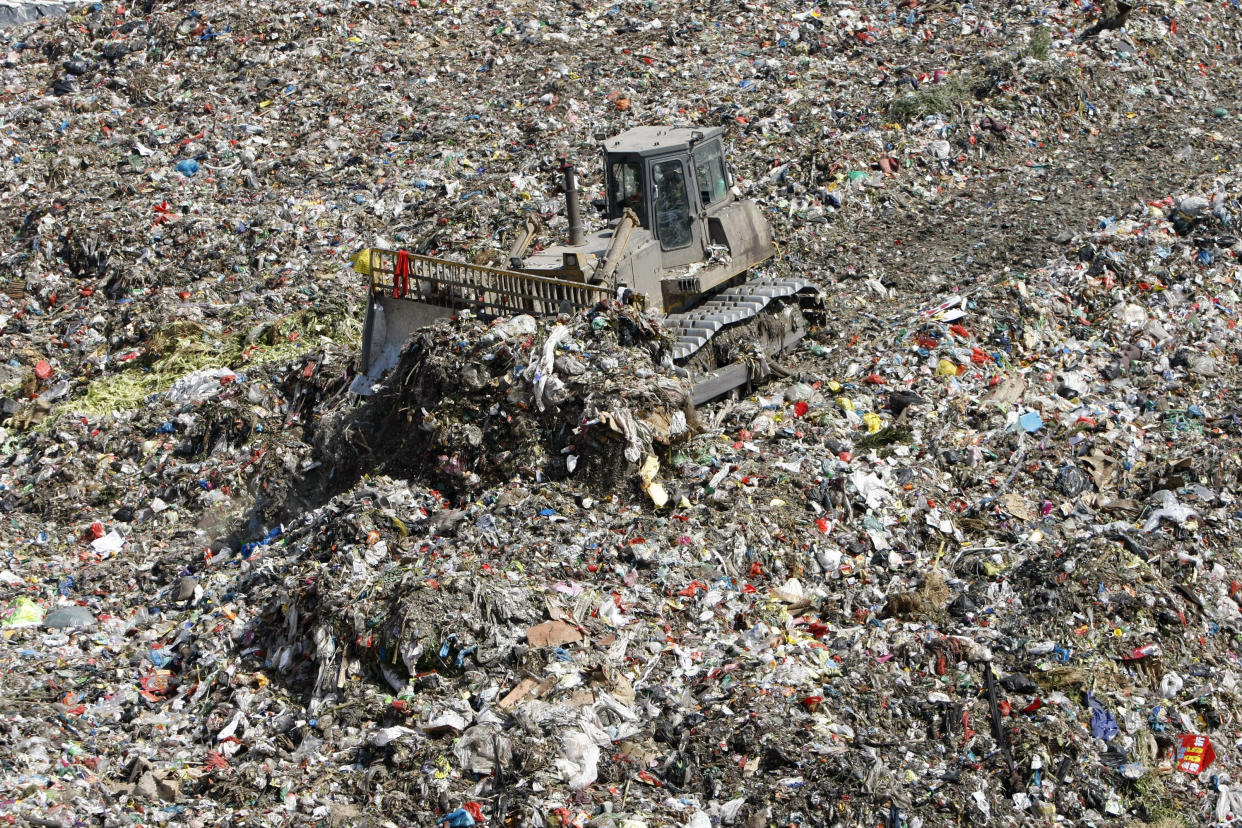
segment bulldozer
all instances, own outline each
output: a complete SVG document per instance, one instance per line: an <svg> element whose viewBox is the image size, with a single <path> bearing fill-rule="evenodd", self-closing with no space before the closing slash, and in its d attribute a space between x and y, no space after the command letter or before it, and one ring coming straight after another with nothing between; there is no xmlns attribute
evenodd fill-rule
<svg viewBox="0 0 1242 828"><path fill-rule="evenodd" d="M755 269L776 254L771 228L756 203L738 197L725 159L722 128L641 126L601 142L605 190L603 227L588 233L583 225L575 168L561 160L569 232L566 242L531 251L539 229L533 220L525 220L500 267L472 264L400 250L371 247L355 260L355 268L371 279L359 374L353 389L363 393L397 362L401 349L412 331L467 309L483 317L556 315L590 309L603 300L633 303L661 312L672 342L667 357L691 378L696 406L781 370L774 357L807 333L802 306L819 294L808 280L758 274Z"/></svg>

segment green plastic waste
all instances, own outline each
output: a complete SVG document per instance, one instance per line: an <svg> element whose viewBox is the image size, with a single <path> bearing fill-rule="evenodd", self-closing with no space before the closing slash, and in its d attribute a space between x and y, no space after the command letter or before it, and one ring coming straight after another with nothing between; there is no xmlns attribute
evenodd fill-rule
<svg viewBox="0 0 1242 828"><path fill-rule="evenodd" d="M23 596L18 598L15 602L4 610L0 624L6 629L12 629L33 626L37 626L42 623L44 616L42 607L29 598Z"/></svg>

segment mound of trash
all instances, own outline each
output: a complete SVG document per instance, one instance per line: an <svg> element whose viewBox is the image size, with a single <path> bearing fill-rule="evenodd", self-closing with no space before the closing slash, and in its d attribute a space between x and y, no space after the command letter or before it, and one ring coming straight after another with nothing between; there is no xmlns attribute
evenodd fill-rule
<svg viewBox="0 0 1242 828"><path fill-rule="evenodd" d="M693 433L696 423L687 374L672 365L668 340L656 316L631 307L607 303L588 313L538 320L526 314L487 322L466 315L417 331L378 391L359 408L339 410L319 425L322 474L336 490L365 471L424 481L452 497L469 497L481 489L516 479L534 483L566 479L580 482L598 496L630 492L637 483L662 505L667 498L655 482L660 457Z"/></svg>
<svg viewBox="0 0 1242 828"><path fill-rule="evenodd" d="M1237 3L664 2L198 3L100 1L0 32L0 266L0 821L22 825L545 825L584 828L1023 825L1230 826L1239 822L1242 464L1238 330L1242 16ZM693 409L655 320L614 304L575 318L452 319L421 333L367 401L351 394L367 285L348 263L377 242L478 264L502 261L516 229L535 219L534 251L565 236L560 159L580 169L583 221L598 228L605 183L595 137L653 124L723 128L735 192L759 205L781 247L776 266L823 289L826 312L781 360L781 379Z"/></svg>

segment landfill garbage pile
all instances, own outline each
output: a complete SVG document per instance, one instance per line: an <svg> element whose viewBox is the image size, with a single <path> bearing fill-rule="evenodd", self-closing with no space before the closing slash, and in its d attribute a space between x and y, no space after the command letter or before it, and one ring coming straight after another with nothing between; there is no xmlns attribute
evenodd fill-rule
<svg viewBox="0 0 1242 828"><path fill-rule="evenodd" d="M714 825L1231 825L1238 819L1239 473L1237 282L1242 17L1235 4L820 3L318 4L290 9L261 0L245 5L100 4L2 33L0 328L9 354L0 368L0 632L0 818L20 824L183 824ZM368 403L350 396L364 289L347 263L375 240L473 262L499 261L510 229L534 213L551 241L566 230L550 180L561 155L584 171L584 204L603 190L590 156L595 133L666 121L725 125L736 189L765 206L788 269L825 287L828 319L782 361L791 377L690 412L654 321L621 306L566 319L454 319L420 334Z"/></svg>
<svg viewBox="0 0 1242 828"><path fill-rule="evenodd" d="M797 356L801 380L719 408L703 431L669 453L671 510L598 491L588 478L493 488L463 508L411 484L379 477L310 515L296 597L280 590L260 628L280 631L269 650L285 651L295 622L334 620L292 686L330 710L347 743L363 745L366 786L418 765L424 773L409 789L385 788L384 806L415 823L458 813L468 804L513 825L564 819L622 825L628 821L810 823L828 806L836 823L947 824L978 817L1008 822L1059 816L1076 825L1127 817L1146 823L1231 821L1229 730L1238 678L1231 654L1242 631L1233 523L1240 476L1234 399L1211 380L1237 359L1230 337L1236 262L1197 251L1231 251L1236 200L1223 195L1154 202L1071 240L1067 258L887 320L888 354L865 365L815 342ZM1215 783L1202 776L1204 749L1211 743Z"/></svg>
<svg viewBox="0 0 1242 828"><path fill-rule="evenodd" d="M738 190L766 205L792 261L814 276L854 272L899 282L911 241L937 234L920 267L972 279L992 267L976 244L1036 265L1052 252L1043 240L1091 216L1081 194L1099 198L1095 209L1172 190L1237 146L1237 13L1226 7L1151 4L1141 14L1119 15L1090 6L1048 10L1012 3L958 9L868 4L741 6L727 22L709 6L680 3L661 11L636 3L542 9L321 3L296 11L214 4L191 10L153 3L101 5L5 32L5 183L0 213L11 234L0 250L6 280L3 312L16 363L5 384L27 381L41 359L70 383L63 396L77 400L101 381L134 383L133 359L177 319L275 322L327 301L359 298L359 285L342 266L377 235L417 252L439 252L473 261L494 260L529 213L542 218L549 239L562 237L566 226L549 181L561 155L577 161L588 196L603 193L592 137L659 120L726 125ZM496 43L483 46L464 32L491 32ZM162 390L176 377L160 373L146 381ZM1021 230L1022 239L996 241L1005 230ZM1152 156L1171 156L1173 165L1149 165ZM133 393L107 410L136 403Z"/></svg>
<svg viewBox="0 0 1242 828"><path fill-rule="evenodd" d="M654 313L606 302L588 313L543 321L525 314L486 323L468 314L416 332L383 388L359 408L344 408L319 424L321 475L334 491L347 487L363 473L384 473L427 481L455 500L490 485L523 478L535 483L571 476L594 479L598 491L631 490L642 464L656 463L655 454L687 438L695 426L690 381L671 361L671 341ZM643 487L651 488L651 471Z"/></svg>
<svg viewBox="0 0 1242 828"><path fill-rule="evenodd" d="M6 736L18 750L18 807L97 814L132 802L168 818L429 822L714 824L831 823L949 824L976 817L1016 824L1057 815L1072 824L1230 822L1239 625L1237 554L1238 427L1226 378L1236 375L1237 346L1230 338L1236 271L1228 229L1240 205L1226 193L1153 202L1069 240L1066 254L1044 267L913 307L897 292L867 302L882 325L863 318L848 341L822 330L792 357L796 378L698 412L700 428L661 454L668 508L631 489L605 490L589 475L482 482L457 501L430 487L438 468L363 479L305 514L234 548L150 557L131 540L99 563L63 565L45 553L40 591L14 599L5 612L12 659L128 658L133 684L70 669L74 687L25 668ZM477 408L480 389L433 341L465 342L458 360L506 343L503 326L521 327L531 346L496 378L543 360L542 340L608 378L583 344L599 332L585 319L554 322L460 320L433 327L405 353L405 371L447 359L434 375L445 419ZM145 561L156 586L136 609L114 564ZM372 404L394 418L410 389L398 371ZM317 456L304 440L289 476L314 475ZM51 541L62 557L101 540ZM326 421L353 410L325 394ZM142 536L140 518L117 535ZM73 570L83 581L48 580Z"/></svg>
<svg viewBox="0 0 1242 828"><path fill-rule="evenodd" d="M310 462L313 419L304 411L312 400L341 398L354 357L327 349L248 373L224 367L203 368L182 375L165 391L146 398L142 407L94 418L78 417L49 418L24 432L20 441L5 433L12 446L0 475L0 502L14 520L34 520L36 538L56 539L59 522L90 535L115 522L122 532L139 527L180 529L176 534L214 545L252 533L254 513L276 508L277 497L267 480L289 474ZM23 424L15 419L9 426L15 429Z"/></svg>

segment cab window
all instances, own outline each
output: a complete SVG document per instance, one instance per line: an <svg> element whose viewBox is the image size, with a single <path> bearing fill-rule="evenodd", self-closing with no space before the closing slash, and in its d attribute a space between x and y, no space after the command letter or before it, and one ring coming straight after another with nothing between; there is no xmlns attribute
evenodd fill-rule
<svg viewBox="0 0 1242 828"><path fill-rule="evenodd" d="M704 206L713 204L723 199L728 192L728 183L720 141L713 140L694 149L695 171L699 189L701 202Z"/></svg>
<svg viewBox="0 0 1242 828"><path fill-rule="evenodd" d="M641 161L616 161L610 165L611 196L616 218L620 216L626 208L632 209L645 227L647 221L644 199L643 171Z"/></svg>
<svg viewBox="0 0 1242 828"><path fill-rule="evenodd" d="M660 240L662 249L669 250L684 247L691 243L693 234L690 221L690 203L684 167L679 160L667 160L653 163L651 167L657 236Z"/></svg>

